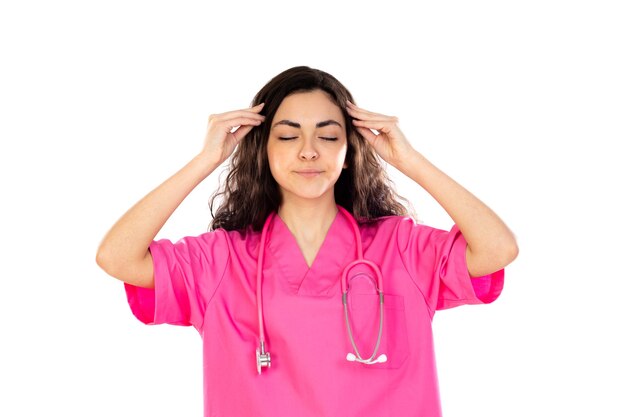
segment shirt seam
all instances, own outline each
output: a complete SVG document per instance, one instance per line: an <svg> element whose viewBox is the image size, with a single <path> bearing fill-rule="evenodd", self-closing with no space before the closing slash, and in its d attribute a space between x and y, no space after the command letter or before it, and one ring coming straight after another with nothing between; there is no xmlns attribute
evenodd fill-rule
<svg viewBox="0 0 626 417"><path fill-rule="evenodd" d="M231 257L230 244L227 234L225 237L227 243L228 251L228 256L226 260L224 268L216 286L208 300L206 301L204 310L202 318L202 322L200 326L200 330L204 328L204 324L206 320L206 315L210 305L220 287L225 275ZM219 229L215 231L217 233L221 231ZM224 233L226 232L221 232Z"/></svg>
<svg viewBox="0 0 626 417"><path fill-rule="evenodd" d="M400 230L400 226L402 222L402 220L397 223L396 228L396 245L399 255L400 259L405 270L413 283L420 293L423 298L426 305L428 309L430 319L433 320L434 316L434 312L429 303L427 298L425 296L423 291L414 278L406 264L402 254L403 253L399 245Z"/></svg>

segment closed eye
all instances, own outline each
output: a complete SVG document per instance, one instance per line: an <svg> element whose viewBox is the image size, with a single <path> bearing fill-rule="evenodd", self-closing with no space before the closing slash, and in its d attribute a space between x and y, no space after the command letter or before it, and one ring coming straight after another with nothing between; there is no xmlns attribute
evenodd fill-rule
<svg viewBox="0 0 626 417"><path fill-rule="evenodd" d="M329 141L336 141L337 139L337 137L320 137L321 139ZM298 137L279 137L280 140L290 140L295 139Z"/></svg>

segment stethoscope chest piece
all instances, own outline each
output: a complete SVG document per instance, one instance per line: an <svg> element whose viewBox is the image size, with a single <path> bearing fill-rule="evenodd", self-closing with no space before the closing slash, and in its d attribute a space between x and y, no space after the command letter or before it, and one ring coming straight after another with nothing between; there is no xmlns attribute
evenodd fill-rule
<svg viewBox="0 0 626 417"><path fill-rule="evenodd" d="M258 375L262 373L262 368L267 367L267 368L271 367L271 360L270 353L265 351L264 343L262 341L259 348L256 349L256 359Z"/></svg>

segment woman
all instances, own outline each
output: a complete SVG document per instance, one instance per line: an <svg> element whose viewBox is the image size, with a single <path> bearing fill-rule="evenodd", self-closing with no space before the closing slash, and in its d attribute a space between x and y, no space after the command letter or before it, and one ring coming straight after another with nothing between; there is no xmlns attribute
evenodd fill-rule
<svg viewBox="0 0 626 417"><path fill-rule="evenodd" d="M124 282L129 304L137 318L147 324L193 325L203 337L205 415L295 415L302 416L411 415L440 416L431 322L435 310L466 304L490 303L498 297L503 285L503 268L518 255L514 235L492 210L429 162L411 146L398 127L398 119L356 107L349 91L330 74L306 67L294 67L276 76L258 92L250 108L210 116L203 149L191 162L132 207L105 236L97 255L97 263L108 273ZM183 199L232 154L232 164L210 232L173 242L153 238ZM376 155L418 183L439 202L456 223L450 232L416 224L398 201ZM351 263L360 257L372 263Z"/></svg>

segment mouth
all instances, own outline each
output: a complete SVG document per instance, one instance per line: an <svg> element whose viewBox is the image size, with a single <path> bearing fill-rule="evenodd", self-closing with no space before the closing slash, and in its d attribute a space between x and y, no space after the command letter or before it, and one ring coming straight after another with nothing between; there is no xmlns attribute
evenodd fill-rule
<svg viewBox="0 0 626 417"><path fill-rule="evenodd" d="M295 173L299 174L299 175L307 177L313 177L318 175L322 173L324 171L314 170L303 170L301 171L295 171Z"/></svg>

